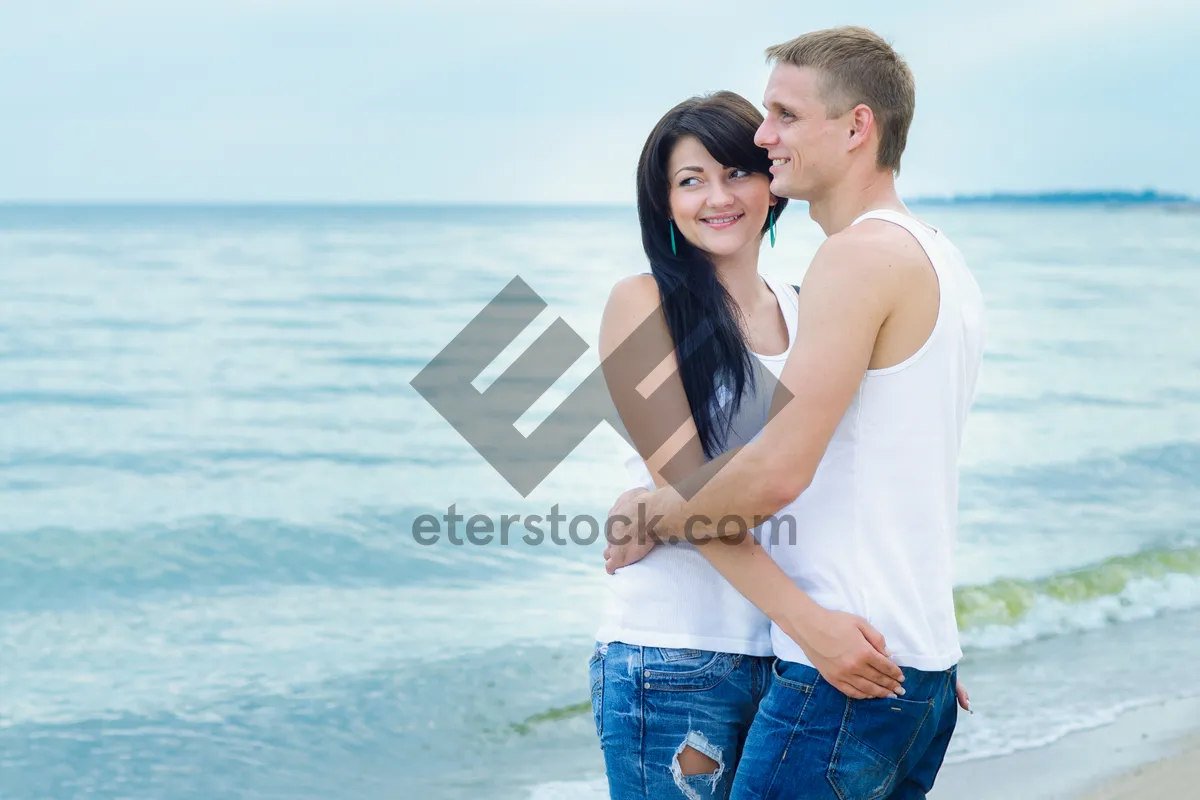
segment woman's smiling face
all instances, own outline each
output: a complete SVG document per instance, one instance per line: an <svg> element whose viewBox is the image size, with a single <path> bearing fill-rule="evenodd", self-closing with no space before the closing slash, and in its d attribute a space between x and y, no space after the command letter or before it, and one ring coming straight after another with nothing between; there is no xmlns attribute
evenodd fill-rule
<svg viewBox="0 0 1200 800"><path fill-rule="evenodd" d="M730 256L748 246L759 247L761 234L772 199L769 176L719 164L696 138L686 135L676 143L668 162L669 202L671 216L683 237L696 247L715 256Z"/></svg>

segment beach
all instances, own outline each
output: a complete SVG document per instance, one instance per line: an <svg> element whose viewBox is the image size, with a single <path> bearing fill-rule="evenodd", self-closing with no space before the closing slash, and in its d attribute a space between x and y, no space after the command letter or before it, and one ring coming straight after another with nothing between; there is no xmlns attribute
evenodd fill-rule
<svg viewBox="0 0 1200 800"><path fill-rule="evenodd" d="M1171 800L1200 796L1200 698L1193 698L1149 706L1127 713L1109 725L1073 734L1047 746L999 757L948 765L939 776L929 800L1159 800Z"/></svg>
<svg viewBox="0 0 1200 800"><path fill-rule="evenodd" d="M1178 754L1136 769L1109 782L1104 786L1088 793L1086 800L1139 800L1143 798L1181 798L1195 795L1200 784L1200 741L1194 739L1181 747Z"/></svg>

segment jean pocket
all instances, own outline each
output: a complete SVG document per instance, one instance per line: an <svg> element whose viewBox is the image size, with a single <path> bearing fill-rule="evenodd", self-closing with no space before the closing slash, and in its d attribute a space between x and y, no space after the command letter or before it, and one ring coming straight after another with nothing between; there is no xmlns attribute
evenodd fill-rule
<svg viewBox="0 0 1200 800"><path fill-rule="evenodd" d="M743 657L739 655L709 651L663 648L645 648L643 668L644 688L672 691L704 691L714 688L733 672L741 662Z"/></svg>
<svg viewBox="0 0 1200 800"><path fill-rule="evenodd" d="M787 663L781 671L779 659L771 661L771 682L790 689L810 694L821 679L820 673L814 668L796 663Z"/></svg>
<svg viewBox="0 0 1200 800"><path fill-rule="evenodd" d="M841 800L877 800L889 794L901 765L927 727L934 704L933 700L885 699L847 700L846 710L827 772L828 781Z"/></svg>
<svg viewBox="0 0 1200 800"><path fill-rule="evenodd" d="M594 648L593 652L587 661L589 669L594 665L602 661L607 649L607 645L598 643Z"/></svg>
<svg viewBox="0 0 1200 800"><path fill-rule="evenodd" d="M591 685L591 704L597 736L602 738L603 728L604 663L605 648L598 645L588 662L589 674Z"/></svg>
<svg viewBox="0 0 1200 800"><path fill-rule="evenodd" d="M672 648L665 648L661 647L657 648L659 656L663 662L690 661L695 661L711 654L707 654L703 651L696 649Z"/></svg>

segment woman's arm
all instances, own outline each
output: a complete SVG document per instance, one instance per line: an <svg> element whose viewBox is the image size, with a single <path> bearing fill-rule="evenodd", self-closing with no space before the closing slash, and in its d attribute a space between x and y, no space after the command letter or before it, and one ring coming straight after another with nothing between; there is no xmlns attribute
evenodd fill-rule
<svg viewBox="0 0 1200 800"><path fill-rule="evenodd" d="M674 345L663 313L657 284L651 275L637 275L623 279L613 288L602 315L599 343L602 370L611 397L630 439L645 462L657 487L668 486L672 479L679 480L705 464L704 453L681 379Z"/></svg>

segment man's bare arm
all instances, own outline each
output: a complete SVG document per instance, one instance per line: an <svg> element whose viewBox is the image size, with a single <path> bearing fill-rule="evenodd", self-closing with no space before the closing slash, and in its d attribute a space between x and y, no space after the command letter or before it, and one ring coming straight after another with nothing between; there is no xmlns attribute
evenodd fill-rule
<svg viewBox="0 0 1200 800"><path fill-rule="evenodd" d="M652 364L670 340L658 301L657 286L642 276L625 280L615 287L601 319L600 351L606 382L623 422L648 465L657 487L669 487L668 477L678 480L704 465L705 458L690 412L674 354L658 363ZM699 548L700 552L741 594L804 646L846 657L853 654L836 648L836 626L855 625L876 649L884 650L883 638L869 626L847 615L821 616L815 603L783 572L750 535ZM873 680L855 678L838 687L854 697L880 696L890 692L903 692L893 672L875 671ZM664 421L680 419L681 413L687 421L672 432L664 428ZM637 348L622 348L632 335L640 338ZM803 630L793 622L801 614L810 624ZM655 402L647 403L646 396L654 396Z"/></svg>
<svg viewBox="0 0 1200 800"><path fill-rule="evenodd" d="M611 514L635 519L639 501L648 507L642 518L655 520L660 536L687 533L692 541L721 534L718 521L731 515L750 522L773 515L808 487L838 424L842 420L869 367L880 332L903 288L886 247L880 247L877 238L842 235L829 238L818 252L801 288L796 339L779 381L792 397L777 392L773 415L758 440L706 466L680 484L680 491L668 486L634 499L622 498ZM864 680L879 687L892 686L891 679L902 677L898 668L879 653L886 647L878 633L858 617L826 610L794 595L783 584L765 584L778 594L760 601L747 595L797 642L825 677L850 696L863 696L859 687ZM743 572L751 562L734 558L741 547L701 546L700 551L739 589L748 582ZM618 536L630 534L614 524L611 531ZM757 596L762 587L748 587Z"/></svg>
<svg viewBox="0 0 1200 800"><path fill-rule="evenodd" d="M682 491L664 487L644 499L652 516L662 515L659 531L680 536L687 521L692 538L717 536L716 523L728 514L745 520L772 516L808 487L832 437L862 381L871 359L877 337L892 307L898 284L885 250L867 247L854 237L840 236L827 240L816 255L800 291L796 339L779 382L792 395L786 402L778 390L771 418L758 440L709 464L678 484Z"/></svg>

